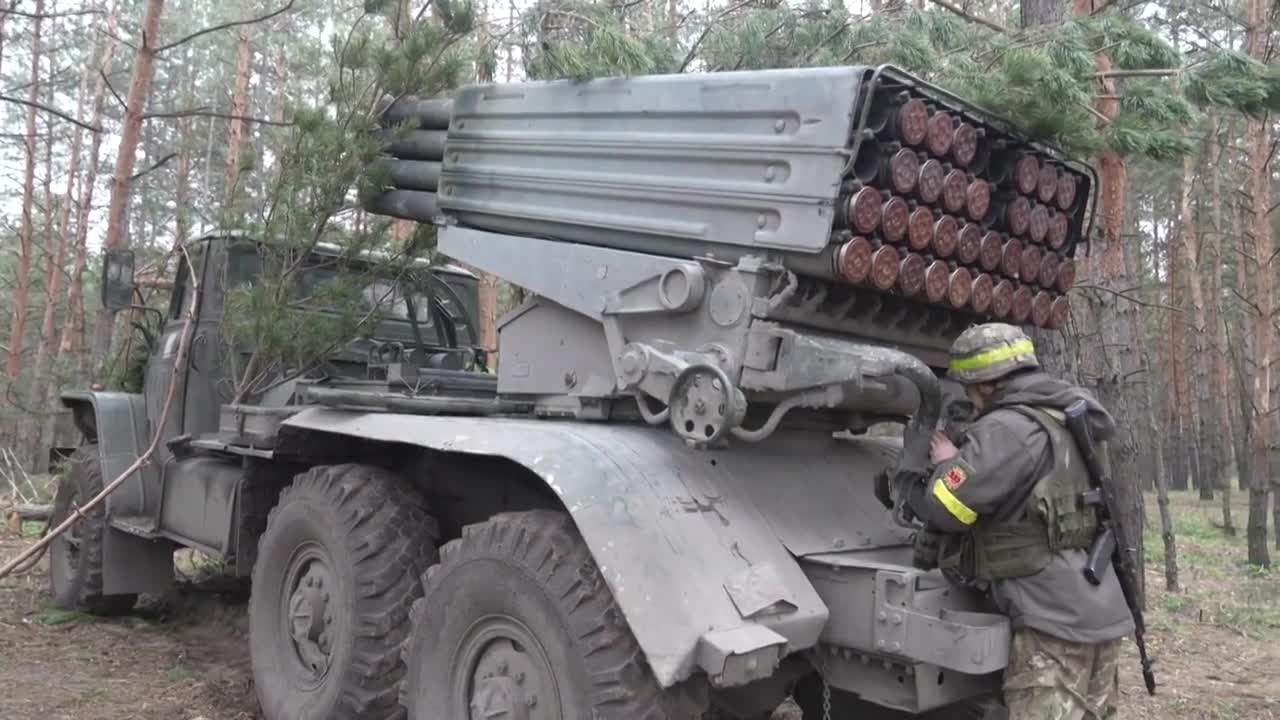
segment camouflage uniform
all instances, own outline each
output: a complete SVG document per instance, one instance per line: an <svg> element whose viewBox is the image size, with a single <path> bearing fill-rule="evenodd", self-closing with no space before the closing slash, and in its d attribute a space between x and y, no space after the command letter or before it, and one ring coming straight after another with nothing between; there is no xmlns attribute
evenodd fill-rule
<svg viewBox="0 0 1280 720"><path fill-rule="evenodd" d="M1010 618L1014 634L1004 685L1011 720L1080 720L1114 715L1120 638L1132 632L1134 625L1115 575L1109 570L1098 587L1083 578L1087 542L1096 526L1090 510L1076 508L1074 493L1086 481L1080 458L1057 413L1081 398L1089 404L1088 418L1094 438L1104 440L1114 433L1114 422L1106 411L1084 390L1039 372L1033 344L1018 328L993 323L970 329L955 342L950 377L962 383L995 383L996 391L983 415L967 431L958 456L938 465L928 483L915 487L908 502L934 536L945 572L987 591L994 604ZM917 555L931 552L923 545Z"/></svg>
<svg viewBox="0 0 1280 720"><path fill-rule="evenodd" d="M1108 719L1115 717L1118 698L1118 671L1121 649L1120 640L1091 644L1070 642L1030 629L1021 629L1014 634L1003 685L1003 689L1011 720L1063 720Z"/></svg>

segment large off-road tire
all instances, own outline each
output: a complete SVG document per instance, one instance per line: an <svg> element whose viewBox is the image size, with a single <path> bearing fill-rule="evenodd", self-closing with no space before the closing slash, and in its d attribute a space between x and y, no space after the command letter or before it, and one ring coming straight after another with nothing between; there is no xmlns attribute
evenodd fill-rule
<svg viewBox="0 0 1280 720"><path fill-rule="evenodd" d="M589 552L567 515L550 510L499 515L464 529L463 536L443 547L440 564L427 570L423 598L413 606L413 633L404 650L408 669L401 697L411 720L481 720L488 717L533 720L682 720L699 718L706 707L705 698L683 686L661 690Z"/></svg>
<svg viewBox="0 0 1280 720"><path fill-rule="evenodd" d="M362 465L317 466L297 476L270 513L253 570L249 613L251 662L259 701L268 720L389 720L403 717L397 694L404 671L399 649L409 633L409 608L422 595L420 576L436 559L437 525L426 513L421 497L393 472Z"/></svg>
<svg viewBox="0 0 1280 720"><path fill-rule="evenodd" d="M85 518L72 525L67 532L55 538L49 546L49 572L50 590L55 606L69 610L79 610L107 616L129 613L137 599L137 594L103 595L103 539L107 531L104 502L88 513ZM70 458L68 472L59 483L50 519L50 528L55 527L103 489L102 469L97 444L90 444L78 448Z"/></svg>

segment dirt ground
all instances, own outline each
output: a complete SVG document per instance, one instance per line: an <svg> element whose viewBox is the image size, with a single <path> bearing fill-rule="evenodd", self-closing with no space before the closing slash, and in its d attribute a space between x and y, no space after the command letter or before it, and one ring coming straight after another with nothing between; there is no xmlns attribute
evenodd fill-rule
<svg viewBox="0 0 1280 720"><path fill-rule="evenodd" d="M259 719L248 661L244 589L221 582L184 586L170 598L145 599L142 609L130 618L102 620L50 609L43 569L0 582L0 718L54 720L248 720ZM1173 500L1183 592L1174 595L1164 590L1163 550L1157 530L1148 531L1149 635L1161 685L1158 697L1148 697L1142 687L1135 655L1122 674L1123 706L1119 720L1276 720L1280 713L1280 570L1263 572L1244 565L1244 537L1225 538L1220 528L1220 505L1199 503L1191 494L1177 494ZM0 557L9 558L31 540L0 529ZM1236 506L1236 525L1245 524L1242 497ZM1158 522L1154 497L1148 499L1149 517Z"/></svg>

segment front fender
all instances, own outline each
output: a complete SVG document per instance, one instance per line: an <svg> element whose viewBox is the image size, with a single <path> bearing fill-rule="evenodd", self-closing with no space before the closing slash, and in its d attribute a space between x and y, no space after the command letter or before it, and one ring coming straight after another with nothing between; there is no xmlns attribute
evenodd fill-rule
<svg viewBox="0 0 1280 720"><path fill-rule="evenodd" d="M795 558L801 555L908 543L907 533L893 525L873 494L874 473L893 462L894 447L870 440L846 441L817 434L778 433L766 443L708 450L692 450L667 430L635 425L370 413L314 408L297 413L284 423L281 432L315 431L419 446L441 451L506 457L529 469L557 494L584 538L660 683L667 687L701 669L718 685L737 685L770 675L783 655L815 646L830 613Z"/></svg>
<svg viewBox="0 0 1280 720"><path fill-rule="evenodd" d="M173 547L166 541L156 540L123 531L109 523L113 519L131 516L154 517L161 494L160 471L155 463L145 463L105 499L105 512L109 522L104 538L102 556L103 592L109 595L129 593L164 593L171 587L173 578ZM104 484L113 482L135 462L150 442L149 425L143 394L75 390L63 392L60 397L63 405L73 411L76 424L86 438L97 443Z"/></svg>
<svg viewBox="0 0 1280 720"><path fill-rule="evenodd" d="M104 483L111 482L134 463L149 443L147 411L143 394L74 390L62 392L61 397L62 404L73 411L77 428L90 440L96 441L102 466ZM108 517L131 515L145 515L154 510L154 504L158 499L160 476L155 464L146 464L106 499ZM154 503L150 508L147 504L148 498Z"/></svg>

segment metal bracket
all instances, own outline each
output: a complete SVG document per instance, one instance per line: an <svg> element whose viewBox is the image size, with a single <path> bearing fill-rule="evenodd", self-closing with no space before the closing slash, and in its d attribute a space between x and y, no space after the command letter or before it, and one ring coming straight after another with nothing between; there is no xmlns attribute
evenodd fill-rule
<svg viewBox="0 0 1280 720"><path fill-rule="evenodd" d="M1007 665L1011 633L1008 619L999 615L941 609L936 615L920 611L923 599L917 596L916 572L880 570L876 574L875 587L877 602L873 637L877 651L925 662L962 673L977 675L998 671Z"/></svg>
<svg viewBox="0 0 1280 720"><path fill-rule="evenodd" d="M712 685L719 687L743 685L752 681L766 678L773 674L781 660L787 644L786 638L763 625L747 624L731 629L710 631L700 636L697 653L697 663L706 673Z"/></svg>

